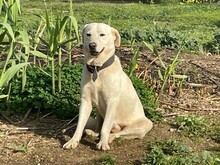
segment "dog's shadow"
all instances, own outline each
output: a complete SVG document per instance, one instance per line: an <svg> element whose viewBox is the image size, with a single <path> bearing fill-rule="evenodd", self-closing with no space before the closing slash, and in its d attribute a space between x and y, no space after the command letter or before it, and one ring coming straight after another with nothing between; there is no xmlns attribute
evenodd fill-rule
<svg viewBox="0 0 220 165"><path fill-rule="evenodd" d="M98 150L96 146L97 142L98 144L99 138L97 138L91 137L87 135L84 133L80 141L80 145L89 146L91 150ZM60 146L61 147L67 142L68 142L73 135L75 131L74 129L72 130L70 130L63 134L60 134L56 136L57 140L59 140ZM67 140L66 136L70 137Z"/></svg>

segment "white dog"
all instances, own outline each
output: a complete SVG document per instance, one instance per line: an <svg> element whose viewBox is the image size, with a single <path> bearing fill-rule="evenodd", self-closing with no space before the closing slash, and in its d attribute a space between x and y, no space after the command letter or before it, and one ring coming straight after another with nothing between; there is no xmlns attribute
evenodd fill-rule
<svg viewBox="0 0 220 165"><path fill-rule="evenodd" d="M86 130L87 134L93 135L97 136L100 132L100 140L96 147L99 149L106 150L110 149L109 145L115 138L122 137L126 139L137 138L143 138L148 131L152 129L153 125L149 119L145 117L143 107L133 86L131 81L122 69L119 58L115 54L115 46L120 46L120 36L117 30L103 23L92 23L85 26L83 30L83 42L85 59L85 63L82 74L81 85L81 103L79 113L79 118L76 130L74 136L62 147L67 149L76 148L82 136L86 124L89 126L87 122L91 113L93 104L97 107L96 128L93 130Z"/></svg>

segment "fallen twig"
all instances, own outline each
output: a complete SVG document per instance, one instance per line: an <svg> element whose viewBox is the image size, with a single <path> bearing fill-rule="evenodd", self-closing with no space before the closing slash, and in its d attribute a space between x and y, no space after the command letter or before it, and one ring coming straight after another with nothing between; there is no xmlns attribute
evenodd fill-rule
<svg viewBox="0 0 220 165"><path fill-rule="evenodd" d="M22 119L21 122L24 122L27 118L32 110L32 108L30 108L26 113Z"/></svg>
<svg viewBox="0 0 220 165"><path fill-rule="evenodd" d="M0 115L7 121L11 124L16 124L18 123L11 120L11 119L7 117L4 113L0 111Z"/></svg>
<svg viewBox="0 0 220 165"><path fill-rule="evenodd" d="M76 123L71 126L67 127L67 128L62 130L62 133L64 133L70 129L71 129L77 126L77 123Z"/></svg>
<svg viewBox="0 0 220 165"><path fill-rule="evenodd" d="M207 72L208 73L212 74L210 75L214 75L219 78L220 78L220 74L215 73L209 70L204 67L200 66L197 62L196 60L195 62L191 62L191 64L192 64Z"/></svg>
<svg viewBox="0 0 220 165"><path fill-rule="evenodd" d="M51 129L45 128L31 127L19 127L15 128L16 130L21 131L25 131L38 130L53 130Z"/></svg>
<svg viewBox="0 0 220 165"><path fill-rule="evenodd" d="M76 126L77 124L78 123L74 123L72 126L68 127L67 126L71 124L79 115L77 115L72 119L71 119L68 123L63 126L62 127L62 128L58 130L55 136L60 135L58 134L64 133L68 130ZM65 128L66 127L68 128Z"/></svg>
<svg viewBox="0 0 220 165"><path fill-rule="evenodd" d="M54 113L54 111L50 112L41 117L39 120L41 120L50 115Z"/></svg>
<svg viewBox="0 0 220 165"><path fill-rule="evenodd" d="M59 134L63 134L70 129L71 129L77 126L77 123L74 123L73 125L61 130L57 131L56 135L55 136L56 138Z"/></svg>
<svg viewBox="0 0 220 165"><path fill-rule="evenodd" d="M178 116L180 114L176 113L171 113L169 114L164 114L163 117L167 117Z"/></svg>
<svg viewBox="0 0 220 165"><path fill-rule="evenodd" d="M77 114L74 118L69 121L66 125L68 125L73 122L76 118L78 118L79 115Z"/></svg>
<svg viewBox="0 0 220 165"><path fill-rule="evenodd" d="M186 111L190 111L188 112L193 111L220 111L220 109L216 108L217 109L191 109L183 107L169 103L161 101L161 100L158 101L164 104L168 105L175 108L181 109Z"/></svg>

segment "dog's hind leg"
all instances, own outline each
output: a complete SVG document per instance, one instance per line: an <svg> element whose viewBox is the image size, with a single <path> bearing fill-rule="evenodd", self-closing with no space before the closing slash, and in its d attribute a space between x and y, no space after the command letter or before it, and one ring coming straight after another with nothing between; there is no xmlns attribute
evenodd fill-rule
<svg viewBox="0 0 220 165"><path fill-rule="evenodd" d="M147 118L143 118L135 122L128 126L126 126L119 132L115 133L111 133L109 139L109 143L110 143L115 139L121 137L125 139L132 139L139 138L143 138L146 134L148 132L152 129L153 125L152 121Z"/></svg>

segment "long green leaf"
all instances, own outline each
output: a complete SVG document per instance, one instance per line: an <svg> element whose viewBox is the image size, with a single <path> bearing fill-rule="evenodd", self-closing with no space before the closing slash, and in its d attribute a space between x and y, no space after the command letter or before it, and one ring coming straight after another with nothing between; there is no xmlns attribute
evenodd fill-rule
<svg viewBox="0 0 220 165"><path fill-rule="evenodd" d="M20 0L16 0L16 6L18 10L18 14L21 14L21 11Z"/></svg>
<svg viewBox="0 0 220 165"><path fill-rule="evenodd" d="M40 41L40 37L42 37L46 27L46 25L43 25L43 21L41 21L36 34L35 37L35 41L34 45L35 43L34 50L36 50Z"/></svg>
<svg viewBox="0 0 220 165"><path fill-rule="evenodd" d="M0 82L0 88L1 88L8 83L21 68L29 64L30 63L21 63L16 65L15 65L9 68L1 75Z"/></svg>
<svg viewBox="0 0 220 165"><path fill-rule="evenodd" d="M0 61L0 68L1 70L4 66L6 61ZM10 59L8 62L9 65L11 63L17 60L14 59Z"/></svg>
<svg viewBox="0 0 220 165"><path fill-rule="evenodd" d="M62 42L61 44L60 42L60 47L64 46L64 45L73 41L77 40L76 36L75 38L72 38Z"/></svg>
<svg viewBox="0 0 220 165"><path fill-rule="evenodd" d="M160 63L165 70L167 70L167 68L160 55L159 57L158 55Z"/></svg>
<svg viewBox="0 0 220 165"><path fill-rule="evenodd" d="M6 95L2 94L1 96L0 94L0 99L8 97L8 95Z"/></svg>
<svg viewBox="0 0 220 165"><path fill-rule="evenodd" d="M3 26L8 32L8 33L10 36L13 42L15 42L15 38L13 30L10 24L3 22L4 23L0 23L0 28Z"/></svg>
<svg viewBox="0 0 220 165"><path fill-rule="evenodd" d="M77 36L78 43L80 39L78 38L80 38L79 35L78 24L76 19L74 18L76 17L70 16L69 17L71 20L73 28L74 27L76 38Z"/></svg>
<svg viewBox="0 0 220 165"><path fill-rule="evenodd" d="M162 71L158 69L158 73L159 77L162 81L164 81L164 77L161 72Z"/></svg>
<svg viewBox="0 0 220 165"><path fill-rule="evenodd" d="M13 42L12 44L11 42L11 44L8 51L7 57L5 61L5 64L2 70L2 75L4 73L8 64L8 62L13 54L14 48L15 47Z"/></svg>
<svg viewBox="0 0 220 165"><path fill-rule="evenodd" d="M0 34L0 42L2 45L2 42L7 33L7 30L4 31L4 32Z"/></svg>
<svg viewBox="0 0 220 165"><path fill-rule="evenodd" d="M41 53L43 52L35 51L31 51L29 52L35 56L42 58L47 59L50 61L54 58L48 56L48 55Z"/></svg>
<svg viewBox="0 0 220 165"><path fill-rule="evenodd" d="M0 0L0 14L1 14L3 6L3 0Z"/></svg>
<svg viewBox="0 0 220 165"><path fill-rule="evenodd" d="M159 55L157 50L153 45L148 43L144 41L143 42L147 48L157 56Z"/></svg>
<svg viewBox="0 0 220 165"><path fill-rule="evenodd" d="M139 48L135 48L137 49L133 50L133 54L134 54L131 60L131 63L129 69L129 77L131 77L133 73L133 72L135 69L137 65L137 59L140 53Z"/></svg>
<svg viewBox="0 0 220 165"><path fill-rule="evenodd" d="M64 36L64 32L67 22L67 21L69 18L69 16L65 16L65 18L64 16L60 23L59 36L59 42L63 42L62 36L63 37Z"/></svg>
<svg viewBox="0 0 220 165"><path fill-rule="evenodd" d="M30 48L29 37L27 31L23 30L24 31L19 31L19 35L21 39L21 42L25 49L25 54L29 54Z"/></svg>

